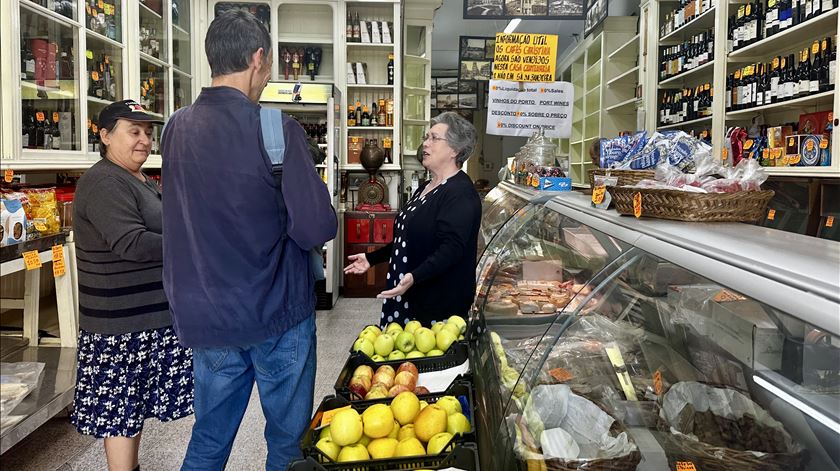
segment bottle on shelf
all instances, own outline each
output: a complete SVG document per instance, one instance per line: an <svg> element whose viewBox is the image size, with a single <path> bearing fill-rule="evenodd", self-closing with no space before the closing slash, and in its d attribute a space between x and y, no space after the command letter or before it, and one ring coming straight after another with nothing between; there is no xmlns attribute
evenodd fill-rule
<svg viewBox="0 0 840 471"><path fill-rule="evenodd" d="M348 110L347 125L348 127L352 127L356 126L356 115L353 103L348 104Z"/></svg>
<svg viewBox="0 0 840 471"><path fill-rule="evenodd" d="M370 109L371 111L369 118L369 125L372 126L377 126L379 125L378 120L378 115L377 102L374 100Z"/></svg>
<svg viewBox="0 0 840 471"><path fill-rule="evenodd" d="M346 37L346 42L354 42L354 30L352 14L350 10L347 10L346 27L345 31Z"/></svg>
<svg viewBox="0 0 840 471"><path fill-rule="evenodd" d="M837 73L836 53L837 41L834 41L834 48L832 48L832 42L830 37L823 41L823 50L829 52L828 57L823 59L824 67L828 68L827 72L823 72L828 76L828 86L826 90L832 90L835 88ZM835 0L834 6L836 9L837 5Z"/></svg>
<svg viewBox="0 0 840 471"><path fill-rule="evenodd" d="M369 126L371 125L370 120L370 114L369 116L367 105L364 105L362 109L361 122L361 126Z"/></svg>
<svg viewBox="0 0 840 471"><path fill-rule="evenodd" d="M388 55L387 74L387 85L394 85L395 69L394 61L394 57L393 53Z"/></svg>
<svg viewBox="0 0 840 471"><path fill-rule="evenodd" d="M812 94L819 93L820 89L820 78L822 67L822 58L819 40L815 40L811 47L811 56L812 60L810 65L809 74L809 93Z"/></svg>
<svg viewBox="0 0 840 471"><path fill-rule="evenodd" d="M386 101L386 126L390 127L394 127L394 99L390 96Z"/></svg>
<svg viewBox="0 0 840 471"><path fill-rule="evenodd" d="M378 115L377 119L380 126L388 126L387 121L387 117L385 101L384 99L379 99L378 106L379 104L378 111Z"/></svg>
<svg viewBox="0 0 840 471"><path fill-rule="evenodd" d="M52 119L52 129L51 136L52 134L51 143L51 148L54 150L59 150L61 147L61 135L59 127L60 116L57 111L53 112Z"/></svg>
<svg viewBox="0 0 840 471"><path fill-rule="evenodd" d="M810 90L810 62L807 48L801 52L798 73L798 79L799 83L797 92L794 98L799 98L808 95Z"/></svg>
<svg viewBox="0 0 840 471"><path fill-rule="evenodd" d="M361 103L360 101L356 101L355 116L355 120L356 126L362 126L362 110Z"/></svg>
<svg viewBox="0 0 840 471"><path fill-rule="evenodd" d="M360 43L361 41L361 26L358 11L355 14L355 18L353 22L353 41L351 42Z"/></svg>

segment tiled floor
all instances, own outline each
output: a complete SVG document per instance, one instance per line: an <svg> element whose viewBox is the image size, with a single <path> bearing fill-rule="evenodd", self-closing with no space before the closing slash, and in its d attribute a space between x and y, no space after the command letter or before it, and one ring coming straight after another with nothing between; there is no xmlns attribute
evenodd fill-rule
<svg viewBox="0 0 840 471"><path fill-rule="evenodd" d="M28 471L98 471L107 469L102 441L79 435L69 424L66 416L53 419L0 457L0 466L3 470ZM314 406L317 407L323 397L332 393L335 380L348 355L349 348L358 332L367 324L378 322L381 302L374 299L348 299L340 298L334 310L317 312L318 356ZM193 421L191 417L163 425L155 420L149 420L145 423L140 453L141 468L146 471L179 469L188 442ZM227 469L237 471L264 470L266 448L263 436L264 421L255 388L251 400L236 439Z"/></svg>

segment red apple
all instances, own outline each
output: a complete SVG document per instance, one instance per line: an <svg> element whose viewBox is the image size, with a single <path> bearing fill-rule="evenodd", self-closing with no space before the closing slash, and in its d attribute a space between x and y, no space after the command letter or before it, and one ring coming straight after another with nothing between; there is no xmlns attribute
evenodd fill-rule
<svg viewBox="0 0 840 471"><path fill-rule="evenodd" d="M394 383L396 385L401 385L405 386L409 391L413 391L416 385L417 377L408 371L402 371L395 376Z"/></svg>
<svg viewBox="0 0 840 471"><path fill-rule="evenodd" d="M401 393L404 392L409 392L412 390L407 387L408 386L402 385L394 385L388 392L388 397L395 397Z"/></svg>
<svg viewBox="0 0 840 471"><path fill-rule="evenodd" d="M417 395L426 394L430 394L430 392L426 387L422 386L417 386L414 390L414 394Z"/></svg>
<svg viewBox="0 0 840 471"><path fill-rule="evenodd" d="M353 374L353 376L365 376L369 378L373 377L373 368L367 365L359 365L355 370Z"/></svg>
<svg viewBox="0 0 840 471"><path fill-rule="evenodd" d="M396 376L390 375L386 372L378 372L373 376L372 380L372 384L380 384L384 385L386 389L390 389L394 385L395 377Z"/></svg>
<svg viewBox="0 0 840 471"><path fill-rule="evenodd" d="M419 373L417 367L411 362L403 362L399 367L397 371L397 375L398 374L403 371L408 371L412 373L415 377L419 375Z"/></svg>
<svg viewBox="0 0 840 471"><path fill-rule="evenodd" d="M379 373L385 372L389 374L389 375L393 377L397 374L396 373L393 368L389 365L381 365L376 371L377 375Z"/></svg>
<svg viewBox="0 0 840 471"><path fill-rule="evenodd" d="M364 376L354 376L351 380L348 386L349 390L360 398L363 398L371 388L371 381L368 377Z"/></svg>

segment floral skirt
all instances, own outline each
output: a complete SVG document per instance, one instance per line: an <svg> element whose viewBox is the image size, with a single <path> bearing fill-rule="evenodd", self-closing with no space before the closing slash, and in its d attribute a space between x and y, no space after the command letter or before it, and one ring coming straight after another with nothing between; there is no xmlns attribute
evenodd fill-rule
<svg viewBox="0 0 840 471"><path fill-rule="evenodd" d="M118 335L107 335L81 331L79 339L77 377L74 405L71 421L80 433L100 438L111 437L133 437L142 431L144 419L154 417L163 422L179 419L193 413L193 398L194 392L191 350L180 345L174 330L170 327Z"/></svg>

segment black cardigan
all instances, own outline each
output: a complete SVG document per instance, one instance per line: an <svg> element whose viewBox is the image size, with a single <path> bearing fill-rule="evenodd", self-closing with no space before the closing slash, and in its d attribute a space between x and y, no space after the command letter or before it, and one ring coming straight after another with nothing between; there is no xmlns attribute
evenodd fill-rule
<svg viewBox="0 0 840 471"><path fill-rule="evenodd" d="M366 254L367 259L371 265L389 262L389 279L387 284L388 290L399 282L400 271L413 274L414 284L401 299L384 304L381 325L395 320L402 324L412 319L420 320L427 327L434 321L442 321L455 314L465 316L474 300L477 239L481 216L481 200L470 179L465 173L459 172L424 197L419 198L428 182L423 183L399 214L395 224L395 241L376 251ZM393 313L395 307L402 311L389 322L388 317Z"/></svg>

